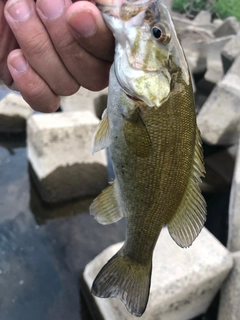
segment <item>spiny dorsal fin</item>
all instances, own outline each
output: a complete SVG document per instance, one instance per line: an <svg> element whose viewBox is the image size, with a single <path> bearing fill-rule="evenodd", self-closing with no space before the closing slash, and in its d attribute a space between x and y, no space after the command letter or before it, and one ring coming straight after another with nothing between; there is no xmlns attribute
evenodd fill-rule
<svg viewBox="0 0 240 320"><path fill-rule="evenodd" d="M109 122L108 117L107 109L105 109L102 116L102 119L97 128L94 134L92 141L92 152L93 154L103 149L108 147L110 144L110 143Z"/></svg>
<svg viewBox="0 0 240 320"><path fill-rule="evenodd" d="M178 210L174 216L167 225L170 234L173 239L179 246L184 247L189 247L198 235L202 228L206 219L206 204L198 184L201 180L201 176L204 176L205 172L203 162L203 158L201 142L200 134L197 128L196 136L196 140L194 154L193 164L191 176L185 193L180 206Z"/></svg>
<svg viewBox="0 0 240 320"><path fill-rule="evenodd" d="M116 190L115 181L113 183L103 190L101 194L94 200L90 207L90 214L95 216L94 217L99 223L104 224L110 224L115 222L119 220L124 216L122 211L118 203L117 198Z"/></svg>
<svg viewBox="0 0 240 320"><path fill-rule="evenodd" d="M131 153L139 157L147 157L151 154L152 150L152 145L149 133L140 113L140 112L137 108L131 116L131 118L124 118L125 120L123 128L125 140L128 148Z"/></svg>

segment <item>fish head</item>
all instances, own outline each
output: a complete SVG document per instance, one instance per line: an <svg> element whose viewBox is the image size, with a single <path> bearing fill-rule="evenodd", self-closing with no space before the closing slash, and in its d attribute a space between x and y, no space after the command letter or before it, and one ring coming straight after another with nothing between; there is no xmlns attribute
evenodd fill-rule
<svg viewBox="0 0 240 320"><path fill-rule="evenodd" d="M177 37L175 29L169 13L165 5L159 0L147 0L129 1L115 0L114 6L99 6L104 18L108 26L112 31L116 42L115 56L114 63L116 76L120 85L127 94L146 103L150 107L159 107L168 99L170 94L172 81L176 79L175 75L180 72L182 77L185 82L189 82L189 76L187 63L182 49Z"/></svg>

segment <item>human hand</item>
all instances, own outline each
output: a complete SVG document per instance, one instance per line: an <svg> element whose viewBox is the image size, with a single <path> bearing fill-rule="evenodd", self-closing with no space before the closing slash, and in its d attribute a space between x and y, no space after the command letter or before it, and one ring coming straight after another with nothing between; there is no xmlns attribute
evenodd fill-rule
<svg viewBox="0 0 240 320"><path fill-rule="evenodd" d="M31 0L7 0L5 7L5 15L6 21L0 19L0 38L5 40L0 43L0 77L9 87L18 89L26 101L30 104L33 109L45 112L52 112L59 107L60 95L70 95L76 92L82 86L90 90L101 90L107 86L109 69L113 60L114 42L112 34L106 26L100 13L94 3L83 1L73 3L69 0L37 0L36 4ZM4 3L0 0L0 17ZM9 31L6 20L11 29ZM7 65L5 59L8 54ZM19 45L20 49L16 49Z"/></svg>

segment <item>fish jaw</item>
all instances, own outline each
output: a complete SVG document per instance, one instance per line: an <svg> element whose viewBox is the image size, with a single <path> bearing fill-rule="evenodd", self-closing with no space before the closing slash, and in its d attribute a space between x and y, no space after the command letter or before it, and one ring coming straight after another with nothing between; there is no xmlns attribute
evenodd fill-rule
<svg viewBox="0 0 240 320"><path fill-rule="evenodd" d="M115 62L115 71L116 77L119 83L122 88L128 95L133 97L146 103L150 107L159 107L168 99L170 92L170 88L171 76L166 67L158 72L147 71L131 67L127 58L123 59L118 58ZM126 55L119 45L119 55Z"/></svg>

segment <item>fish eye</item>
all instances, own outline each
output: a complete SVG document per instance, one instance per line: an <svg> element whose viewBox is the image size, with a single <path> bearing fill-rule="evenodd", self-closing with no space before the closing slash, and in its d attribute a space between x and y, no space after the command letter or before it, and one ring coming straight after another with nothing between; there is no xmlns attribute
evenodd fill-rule
<svg viewBox="0 0 240 320"><path fill-rule="evenodd" d="M168 43L170 39L170 38L167 34L164 28L162 27L156 26L156 25L152 27L152 34L154 38L160 42L164 43Z"/></svg>
<svg viewBox="0 0 240 320"><path fill-rule="evenodd" d="M160 28L155 26L155 27L152 28L152 33L155 38L158 39L161 37L162 33L161 29Z"/></svg>

